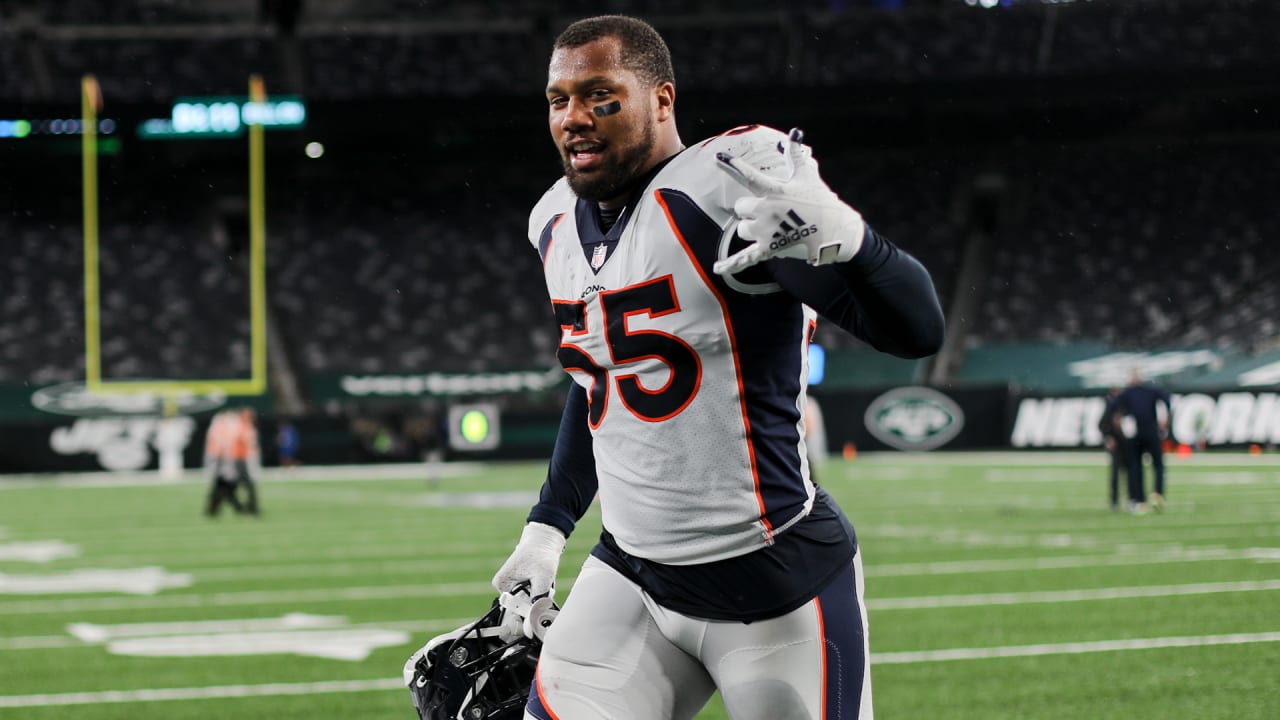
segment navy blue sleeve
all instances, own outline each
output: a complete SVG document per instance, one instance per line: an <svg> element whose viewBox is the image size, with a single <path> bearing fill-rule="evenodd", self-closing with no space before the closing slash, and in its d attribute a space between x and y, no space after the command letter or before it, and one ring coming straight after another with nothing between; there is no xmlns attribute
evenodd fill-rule
<svg viewBox="0 0 1280 720"><path fill-rule="evenodd" d="M934 354L941 348L945 327L943 313L930 275L920 262L868 227L862 247L850 261L815 267L799 260L776 258L767 262L771 275L789 294L815 310L822 316L881 351L905 358L920 358Z"/></svg>
<svg viewBox="0 0 1280 720"><path fill-rule="evenodd" d="M598 485L593 452L593 440L588 427L588 408L586 390L575 381L571 386L563 413L546 480L541 488L539 502L533 506L527 518L528 522L538 522L556 527L567 537L571 534L577 522L585 513L594 499Z"/></svg>

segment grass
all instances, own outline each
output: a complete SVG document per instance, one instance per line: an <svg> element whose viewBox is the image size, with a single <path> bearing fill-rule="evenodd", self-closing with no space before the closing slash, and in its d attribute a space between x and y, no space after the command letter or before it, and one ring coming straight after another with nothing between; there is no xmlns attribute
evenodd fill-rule
<svg viewBox="0 0 1280 720"><path fill-rule="evenodd" d="M378 469L352 469L349 477L272 476L261 484L264 518L200 516L205 487L198 481L94 484L0 478L0 720L76 717L182 720L215 716L280 720L324 717L409 718L415 716L398 679L403 660L427 639L477 617L492 597L487 581L510 550L545 470L539 463L455 467L433 487L421 478L376 477ZM1280 717L1280 456L1206 456L1171 460L1169 506L1166 513L1139 517L1109 512L1106 505L1104 455L1091 454L868 455L822 468L822 482L842 504L859 530L868 577L876 708L880 718L1125 718L1247 720ZM252 650L263 635L249 628L224 655L158 656L118 654L105 641L77 639L69 626L279 619L293 612L321 616L349 631L378 630L384 643L359 660ZM177 585L153 593L18 591L20 583L79 569L162 568ZM594 510L570 541L560 578L566 589L600 526ZM56 541L69 556L42 562L12 559L13 548ZM215 628L116 629L123 633L219 634ZM726 718L717 698L698 717Z"/></svg>

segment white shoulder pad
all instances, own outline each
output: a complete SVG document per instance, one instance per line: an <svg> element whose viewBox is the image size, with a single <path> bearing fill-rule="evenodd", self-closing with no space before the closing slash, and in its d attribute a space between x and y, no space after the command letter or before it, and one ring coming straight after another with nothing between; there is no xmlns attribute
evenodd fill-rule
<svg viewBox="0 0 1280 720"><path fill-rule="evenodd" d="M576 201L576 197L569 187L566 179L562 177L546 191L530 213L528 227L528 239L536 250L541 234L547 224L555 214L565 212L572 209Z"/></svg>
<svg viewBox="0 0 1280 720"><path fill-rule="evenodd" d="M784 153L788 140L788 134L774 128L762 125L746 125L729 130L702 143L701 147L710 159L714 160L717 153L723 152L748 164L771 176L781 176L785 171L785 162Z"/></svg>
<svg viewBox="0 0 1280 720"><path fill-rule="evenodd" d="M684 153L683 164L689 168L690 189L704 205L721 209L728 218L737 199L749 194L749 189L720 168L717 153L725 153L755 167L770 176L783 177L786 171L784 154L780 149L786 148L787 135L773 128L760 125L748 125L735 128L697 144Z"/></svg>

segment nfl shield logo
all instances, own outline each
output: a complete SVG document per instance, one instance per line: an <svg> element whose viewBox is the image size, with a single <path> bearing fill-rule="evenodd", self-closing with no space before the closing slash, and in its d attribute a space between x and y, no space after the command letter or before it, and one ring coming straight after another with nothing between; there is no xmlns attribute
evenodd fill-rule
<svg viewBox="0 0 1280 720"><path fill-rule="evenodd" d="M600 243L594 248L591 260L591 267L598 270L602 266L605 261L607 252L607 248L604 243Z"/></svg>

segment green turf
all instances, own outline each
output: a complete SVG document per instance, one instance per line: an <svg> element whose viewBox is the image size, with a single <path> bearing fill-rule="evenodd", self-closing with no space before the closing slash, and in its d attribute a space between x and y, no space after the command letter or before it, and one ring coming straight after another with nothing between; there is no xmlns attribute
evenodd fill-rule
<svg viewBox="0 0 1280 720"><path fill-rule="evenodd" d="M76 547L79 555L45 563L0 559L0 720L74 717L78 720L234 717L270 719L413 718L407 691L390 686L406 657L430 637L479 615L491 598L487 581L510 549L545 470L537 463L483 467L430 484L420 479L370 479L373 469L348 480L266 479L262 484L263 518L200 516L205 487L197 480L102 487L0 479L0 546L58 540ZM1138 518L1106 509L1102 454L1073 455L868 455L822 468L821 481L844 506L859 531L867 571L877 715L882 718L1155 718L1245 720L1280 716L1280 457L1212 457L1172 462L1168 511ZM68 632L70 623L122 624L277 618L290 612L343 617L345 626L409 632L410 639L355 661L282 654L158 657L113 654L103 642L81 642ZM13 580L88 568L145 568L190 575L191 584L144 596L117 592L18 594ZM594 510L569 543L560 580L566 590L600 523ZM131 691L177 689L194 696L218 691L247 696L146 701ZM995 657L925 658L919 652L1003 648ZM1117 641L1171 642L1182 637L1182 647L1116 648ZM726 718L716 698L699 718Z"/></svg>

